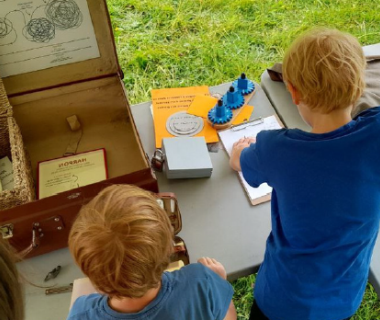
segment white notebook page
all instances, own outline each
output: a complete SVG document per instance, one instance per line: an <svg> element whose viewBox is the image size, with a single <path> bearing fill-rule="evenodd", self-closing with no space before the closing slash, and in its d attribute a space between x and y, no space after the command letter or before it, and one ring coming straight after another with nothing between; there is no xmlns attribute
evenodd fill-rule
<svg viewBox="0 0 380 320"><path fill-rule="evenodd" d="M258 133L263 130L270 130L281 129L282 127L278 121L276 116L272 116L261 119L254 120L238 126L225 130L219 132L219 136L229 156L231 156L231 153L233 145L236 142L240 139L246 137L253 137L255 138ZM243 186L247 193L251 201L267 195L271 193L272 189L265 183L256 188L251 187L246 181L243 176L241 172L238 173L242 182Z"/></svg>

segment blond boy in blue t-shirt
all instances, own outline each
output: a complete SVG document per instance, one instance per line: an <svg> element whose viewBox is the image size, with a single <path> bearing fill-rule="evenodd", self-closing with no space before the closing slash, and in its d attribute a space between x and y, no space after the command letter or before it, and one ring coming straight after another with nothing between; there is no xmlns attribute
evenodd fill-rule
<svg viewBox="0 0 380 320"><path fill-rule="evenodd" d="M283 74L285 82L302 117L312 128L311 133L295 129L264 131L258 134L256 139L243 139L234 145L230 163L232 169L241 170L249 185L256 187L265 182L273 187L271 206L272 230L267 240L265 257L258 274L254 292L255 300L250 319L291 320L341 320L352 316L360 305L366 285L373 248L378 234L380 215L380 107L370 109L351 119L352 107L364 91L364 72L366 63L362 49L356 38L348 34L328 29L315 29L299 37L288 50L283 61Z"/></svg>

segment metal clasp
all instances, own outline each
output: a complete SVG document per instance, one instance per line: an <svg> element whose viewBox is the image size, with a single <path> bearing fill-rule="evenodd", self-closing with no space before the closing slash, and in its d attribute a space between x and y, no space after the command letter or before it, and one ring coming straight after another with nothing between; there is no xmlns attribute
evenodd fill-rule
<svg viewBox="0 0 380 320"><path fill-rule="evenodd" d="M164 153L159 149L156 149L153 156L151 160L151 164L153 168L157 171L162 172L163 170L163 166L165 159Z"/></svg>
<svg viewBox="0 0 380 320"><path fill-rule="evenodd" d="M8 239L13 237L13 224L8 224L0 226L0 232L3 238L4 239Z"/></svg>

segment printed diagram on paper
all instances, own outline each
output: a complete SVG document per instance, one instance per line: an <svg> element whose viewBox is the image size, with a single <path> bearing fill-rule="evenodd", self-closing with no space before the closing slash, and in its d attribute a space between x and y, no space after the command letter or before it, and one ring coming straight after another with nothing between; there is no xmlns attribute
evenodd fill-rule
<svg viewBox="0 0 380 320"><path fill-rule="evenodd" d="M45 69L56 66L73 63L99 57L100 55L88 6L86 0L32 0L28 1L0 0L0 76L5 77Z"/></svg>

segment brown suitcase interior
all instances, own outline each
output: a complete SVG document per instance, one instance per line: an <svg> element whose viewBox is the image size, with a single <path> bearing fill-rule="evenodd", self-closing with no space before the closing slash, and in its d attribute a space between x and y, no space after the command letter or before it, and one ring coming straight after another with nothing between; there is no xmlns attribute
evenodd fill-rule
<svg viewBox="0 0 380 320"><path fill-rule="evenodd" d="M109 178L116 177L144 169L149 167L136 132L131 115L123 84L120 79L121 72L118 62L109 15L105 1L87 1L101 57L76 63L59 66L29 73L12 76L2 79L14 110L14 115L23 135L24 143L30 155L34 181L36 181L36 171L38 162L63 156L70 141L72 133L65 118L73 115L77 115L82 126L83 135L78 146L77 153L102 148L106 148Z"/></svg>
<svg viewBox="0 0 380 320"><path fill-rule="evenodd" d="M83 134L76 153L102 148L106 149L109 179L147 168L148 164L140 144L136 138L137 134L130 116L122 83L118 76L105 78L69 85L62 87L15 97L10 100L14 108L14 115L20 127L25 145L30 155L34 181L37 181L36 172L38 162L63 156L73 134L65 118L73 115L77 116L81 124Z"/></svg>
<svg viewBox="0 0 380 320"><path fill-rule="evenodd" d="M118 61L106 0L87 1L99 50L100 57L79 62L7 77L3 79L10 102L14 110L14 116L21 130L24 142L31 160L34 181L37 183L37 168L38 162L64 156L73 134L66 120L68 116L76 115L80 121L83 133L76 153L89 151L105 147L107 160L108 175L110 179L148 168L149 164L141 145L131 114L123 84L120 78L122 74Z"/></svg>
<svg viewBox="0 0 380 320"><path fill-rule="evenodd" d="M122 72L118 63L112 29L105 0L87 1L101 57L32 72L10 76L3 79L4 85L13 108L14 116L21 130L25 147L31 160L33 179L37 184L37 162L64 156L73 134L65 118L76 115L80 121L83 133L78 146L77 153L105 148L107 160L108 180L64 192L54 196L31 202L2 211L0 217L0 231L6 230L6 236L18 250L22 250L33 244L38 243L28 255L28 258L67 246L67 237L73 221L79 209L102 189L111 184L130 183L157 193L158 187L143 149L133 120L121 77Z"/></svg>

